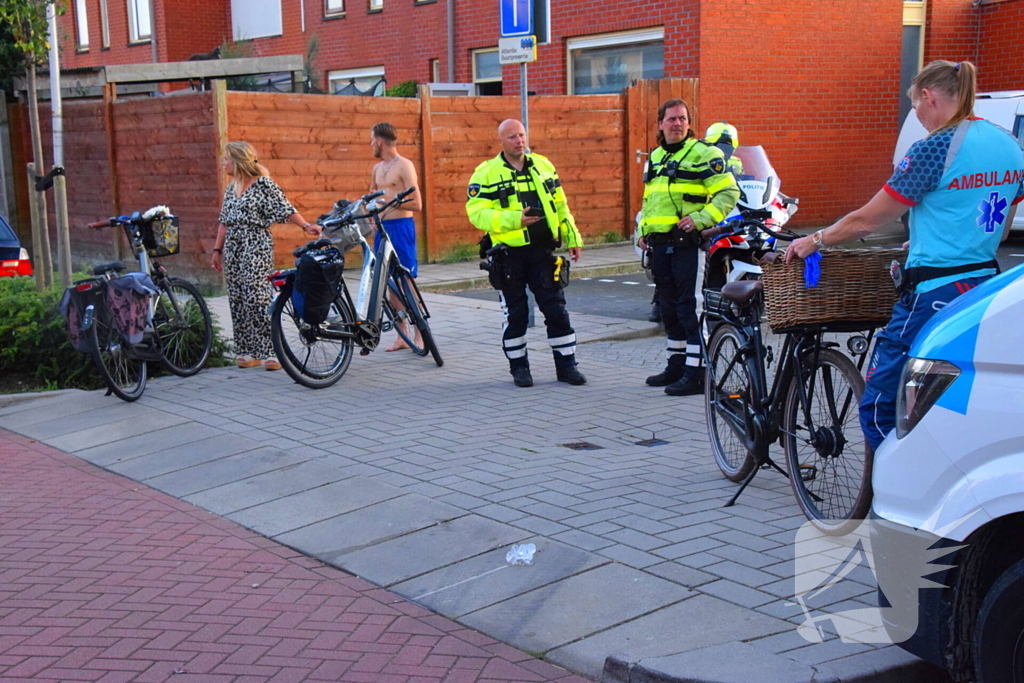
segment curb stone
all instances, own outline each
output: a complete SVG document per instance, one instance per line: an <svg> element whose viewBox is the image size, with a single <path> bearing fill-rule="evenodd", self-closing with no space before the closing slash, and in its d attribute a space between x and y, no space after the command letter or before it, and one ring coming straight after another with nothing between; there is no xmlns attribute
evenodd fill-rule
<svg viewBox="0 0 1024 683"><path fill-rule="evenodd" d="M33 392L26 392L11 394L0 394L0 408L4 408L39 399L52 397L88 393L80 389L65 389L60 390Z"/></svg>
<svg viewBox="0 0 1024 683"><path fill-rule="evenodd" d="M478 277L430 283L424 283L419 285L420 290L424 292L435 292L439 293L484 288L490 286L485 274ZM596 266L574 269L571 276L573 278L629 274L643 272L638 263L629 262L600 266Z"/></svg>

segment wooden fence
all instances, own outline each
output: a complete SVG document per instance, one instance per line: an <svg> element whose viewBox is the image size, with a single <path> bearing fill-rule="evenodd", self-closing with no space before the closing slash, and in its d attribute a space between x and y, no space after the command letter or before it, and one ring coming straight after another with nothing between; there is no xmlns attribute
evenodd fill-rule
<svg viewBox="0 0 1024 683"><path fill-rule="evenodd" d="M217 86L214 91L151 99L68 103L65 108L65 146L73 249L77 258L90 259L113 255L111 238L77 226L110 215L166 204L182 218L182 254L174 258L173 270L212 284L220 279L208 266L225 179L218 165L223 146L229 140L248 140L293 204L309 221L326 212L337 199L357 197L367 191L374 160L368 139L371 126L387 120L398 128L400 153L414 162L423 192L424 210L417 218L421 259L436 260L467 251L481 236L465 216L466 186L476 165L499 152L496 128L503 119L519 116L519 100L512 97L472 97L364 98L321 95L229 92ZM642 162L636 153L654 147L657 105L675 95L695 103L696 80L667 79L639 83L616 95L530 97L530 141L532 150L550 158L557 168L577 222L588 243L629 236L642 194ZM304 239L293 225L274 227L277 263L288 264L290 251ZM20 107L12 108L12 126L22 126L21 144L14 147L16 168L23 168L29 155L27 117ZM23 207L27 195L22 181L19 201ZM49 110L42 106L41 119L49 121Z"/></svg>

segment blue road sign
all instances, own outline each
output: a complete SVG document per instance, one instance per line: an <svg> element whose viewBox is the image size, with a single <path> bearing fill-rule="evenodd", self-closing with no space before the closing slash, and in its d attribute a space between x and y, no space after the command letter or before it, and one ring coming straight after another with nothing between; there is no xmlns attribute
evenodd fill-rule
<svg viewBox="0 0 1024 683"><path fill-rule="evenodd" d="M532 0L500 0L501 38L525 35L532 35L533 31L532 21L533 15Z"/></svg>

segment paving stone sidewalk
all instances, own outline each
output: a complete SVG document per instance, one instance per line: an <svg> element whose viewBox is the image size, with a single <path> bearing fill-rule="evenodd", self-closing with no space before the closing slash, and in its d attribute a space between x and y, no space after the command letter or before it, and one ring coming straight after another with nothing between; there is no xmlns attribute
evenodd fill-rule
<svg viewBox="0 0 1024 683"><path fill-rule="evenodd" d="M584 679L442 617L370 583L324 564L207 512L31 440L0 430L0 457L4 472L0 489L0 679L42 681L234 682L343 681L370 683L492 683L518 681L586 683Z"/></svg>
<svg viewBox="0 0 1024 683"><path fill-rule="evenodd" d="M803 520L785 477L764 472L733 508L721 507L736 487L721 477L710 454L700 396L674 400L642 380L662 359L659 340L595 341L622 328L616 320L573 315L577 330L597 330L578 352L589 385L574 388L557 382L542 330L529 331L536 387L525 391L512 386L498 343L501 315L497 303L428 293L433 326L446 362L442 369L409 353L378 353L355 358L345 378L332 389L312 391L293 384L284 373L222 368L187 378L154 379L140 402L128 405L98 393L71 392L0 409L0 425L152 487L366 579L462 624L580 674L612 681L838 681L940 681L941 672L891 646L845 643L826 627L822 643L809 644L795 630L806 618L793 597L793 539ZM874 606L876 585L864 567L814 607ZM531 567L508 567L503 559L510 543L535 542L537 558ZM584 441L592 451L568 448ZM641 444L653 436L663 444Z"/></svg>

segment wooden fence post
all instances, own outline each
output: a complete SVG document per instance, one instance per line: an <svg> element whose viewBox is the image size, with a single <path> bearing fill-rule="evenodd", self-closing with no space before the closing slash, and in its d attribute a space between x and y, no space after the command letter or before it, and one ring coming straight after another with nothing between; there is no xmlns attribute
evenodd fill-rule
<svg viewBox="0 0 1024 683"><path fill-rule="evenodd" d="M436 227L434 166L433 143L431 112L431 99L429 87L422 84L419 89L421 116L421 152L423 176L421 180L421 196L424 213L423 242L419 249L420 255L429 261L431 257L432 232Z"/></svg>
<svg viewBox="0 0 1024 683"><path fill-rule="evenodd" d="M116 100L116 84L106 83L103 89L104 121L107 149L107 155L109 170L109 178L111 197L111 216L119 216L121 212L119 178L117 170L117 156L114 109L113 105ZM112 230L111 233L115 259L121 259L123 254L122 245L122 230Z"/></svg>
<svg viewBox="0 0 1024 683"><path fill-rule="evenodd" d="M647 113L645 109L645 89L642 81L630 86L626 89L626 147L625 161L627 168L625 188L627 195L625 204L628 208L627 226L631 224L642 205L643 184L642 177L647 158L645 154L649 152L647 145Z"/></svg>

